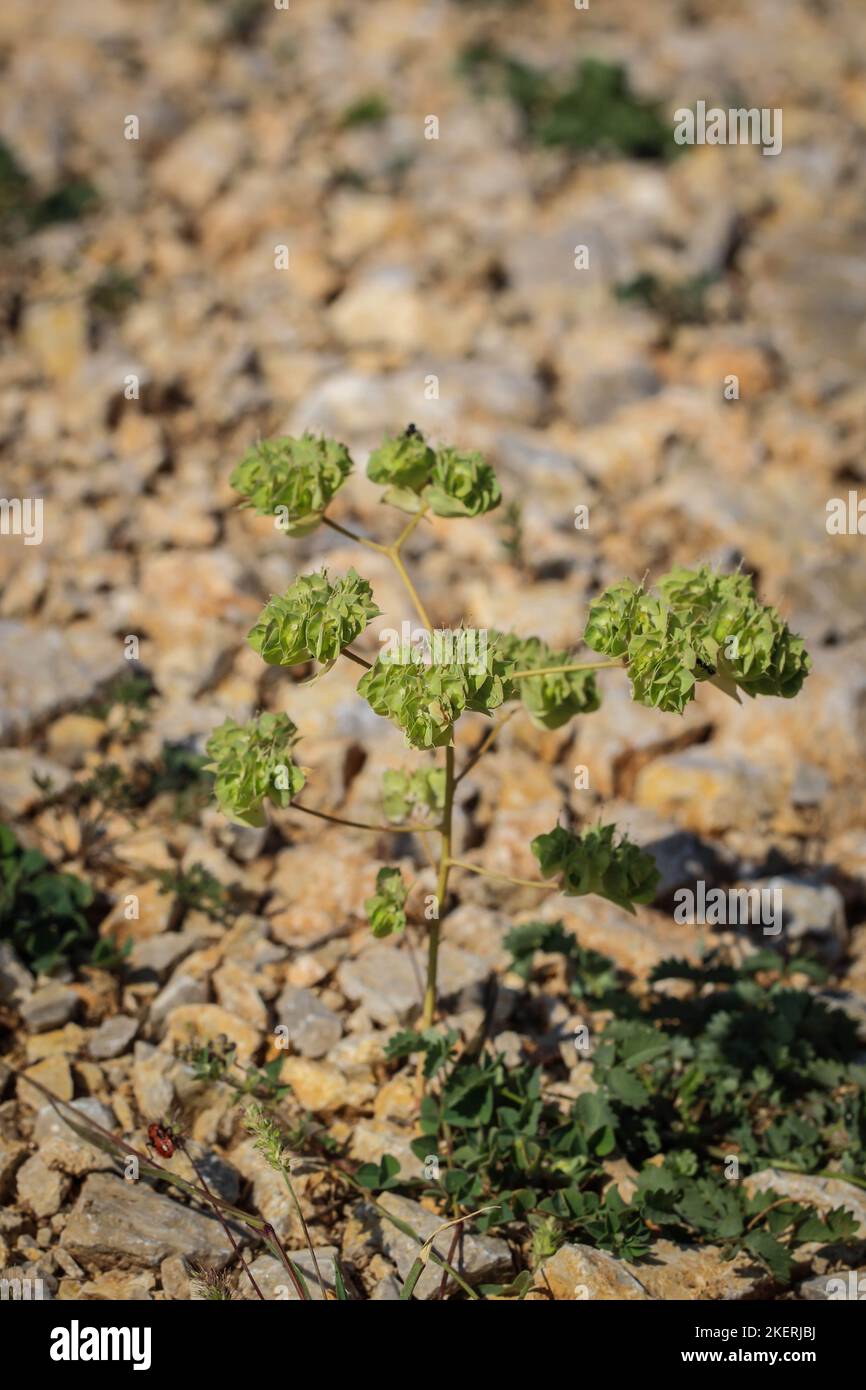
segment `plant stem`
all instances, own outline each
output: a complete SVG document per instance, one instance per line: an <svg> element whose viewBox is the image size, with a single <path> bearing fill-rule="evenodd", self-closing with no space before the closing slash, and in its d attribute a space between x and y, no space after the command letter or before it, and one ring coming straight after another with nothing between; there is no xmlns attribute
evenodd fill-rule
<svg viewBox="0 0 866 1390"><path fill-rule="evenodd" d="M229 1225L216 1203L205 1179L183 1139L179 1139L175 1142L187 1158L208 1200L248 1278L259 1300L266 1301L265 1297L242 1253L236 1241Z"/></svg>
<svg viewBox="0 0 866 1390"><path fill-rule="evenodd" d="M404 585L424 626L429 632L433 631L431 622L397 549L393 548L385 550L397 570Z"/></svg>
<svg viewBox="0 0 866 1390"><path fill-rule="evenodd" d="M380 543L361 536L324 515L322 519L323 523L347 538L366 547L382 553L388 553L389 547Z"/></svg>
<svg viewBox="0 0 866 1390"><path fill-rule="evenodd" d="M451 1263L454 1261L458 1246L463 1230L463 1222L459 1221L455 1227L448 1255L448 1262ZM448 1279L448 1271L444 1267L438 1293L439 1300L443 1300L446 1294Z"/></svg>
<svg viewBox="0 0 866 1390"><path fill-rule="evenodd" d="M420 826L412 825L398 826L355 821L319 811L297 802L292 802L289 809L301 811L312 816L338 825L377 832L400 833L407 833L424 829L429 830L431 826Z"/></svg>
<svg viewBox="0 0 866 1390"><path fill-rule="evenodd" d="M751 1232L766 1215L773 1210L790 1203L792 1199L789 1195L778 1199L769 1205L760 1212L750 1221L746 1227L746 1233Z"/></svg>
<svg viewBox="0 0 866 1390"><path fill-rule="evenodd" d="M810 1174L808 1171L797 1167L793 1164L779 1159L774 1159L771 1166L780 1170L800 1175L831 1179L849 1183L866 1189L866 1178L833 1170L826 1169L818 1170Z"/></svg>
<svg viewBox="0 0 866 1390"><path fill-rule="evenodd" d="M352 651L350 647L344 647L341 654L355 663L367 669L371 669L372 664L368 661Z"/></svg>
<svg viewBox="0 0 866 1390"><path fill-rule="evenodd" d="M423 507L412 517L391 547L395 552L399 552L402 547L425 516L427 512L427 506Z"/></svg>
<svg viewBox="0 0 866 1390"><path fill-rule="evenodd" d="M373 541L361 536L326 516L322 518L323 522L338 533L355 542L387 556L393 563L405 587L422 622L428 631L432 631L432 625L413 583L400 556L400 550L426 514L426 508L422 508L407 524L394 543L388 545Z"/></svg>
<svg viewBox="0 0 866 1390"><path fill-rule="evenodd" d="M470 757L455 779L455 785L460 782L490 748L506 724L520 711L516 708L511 710L489 731L480 745Z"/></svg>
<svg viewBox="0 0 866 1390"><path fill-rule="evenodd" d="M306 1221L299 1201L288 1173L285 1166L281 1163L281 1172L290 1195L300 1222L324 1302L328 1300L324 1282Z"/></svg>
<svg viewBox="0 0 866 1390"><path fill-rule="evenodd" d="M429 935L427 975L422 1016L422 1028L432 1027L436 1004L436 985L440 931L440 915L445 903L450 869L453 863L451 859L452 821L455 781L454 772L454 748L450 744L446 749L446 781L442 819L440 823L441 839L436 891L437 918L432 921Z"/></svg>
<svg viewBox="0 0 866 1390"><path fill-rule="evenodd" d="M570 664L511 672L508 679L521 679L554 674L597 670L618 667L622 667L624 663L618 660L612 661Z"/></svg>
<svg viewBox="0 0 866 1390"><path fill-rule="evenodd" d="M274 1228L271 1224L266 1224L263 1233L266 1240L270 1241L277 1250L293 1282L300 1301L306 1301L307 1295L293 1264L287 1255L278 1237Z"/></svg>
<svg viewBox="0 0 866 1390"><path fill-rule="evenodd" d="M465 861L454 859L450 859L451 867L460 868L478 875L519 886L524 886L549 890L559 890L559 883L548 883L542 880L533 880L518 878L488 870Z"/></svg>

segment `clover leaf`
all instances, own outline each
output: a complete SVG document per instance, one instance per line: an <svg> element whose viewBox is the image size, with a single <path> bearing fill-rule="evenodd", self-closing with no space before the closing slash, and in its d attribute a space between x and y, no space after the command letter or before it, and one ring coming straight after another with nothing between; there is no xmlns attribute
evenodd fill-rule
<svg viewBox="0 0 866 1390"><path fill-rule="evenodd" d="M207 769L215 774L215 794L221 810L232 819L251 826L261 826L266 823L264 804L266 799L281 808L286 808L305 784L305 773L292 760L292 749L298 738L297 728L287 714L266 712L242 726L230 718L213 731L205 750L212 760Z"/></svg>
<svg viewBox="0 0 866 1390"><path fill-rule="evenodd" d="M245 499L242 505L251 507L261 514L279 516L282 530L293 536L303 536L318 527L330 501L352 471L352 460L345 446L334 440L305 433L301 438L279 437L261 441L251 448L231 474L230 483Z"/></svg>

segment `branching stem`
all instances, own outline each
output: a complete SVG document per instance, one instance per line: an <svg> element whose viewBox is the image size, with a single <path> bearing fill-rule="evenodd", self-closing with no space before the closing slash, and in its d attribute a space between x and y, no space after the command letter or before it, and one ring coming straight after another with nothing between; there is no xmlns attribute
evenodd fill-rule
<svg viewBox="0 0 866 1390"><path fill-rule="evenodd" d="M350 647L344 647L341 654L353 662L367 669L371 669L372 664L368 661L352 651Z"/></svg>
<svg viewBox="0 0 866 1390"><path fill-rule="evenodd" d="M389 547L365 537L361 536L327 516L323 516L322 520L324 524L354 542L381 553L387 553Z"/></svg>
<svg viewBox="0 0 866 1390"><path fill-rule="evenodd" d="M559 886L557 883L549 883L542 880L533 880L518 878L485 869L479 866L457 859L450 859L450 867L463 869L481 876L519 886L524 886L546 890L558 890Z"/></svg>
<svg viewBox="0 0 866 1390"><path fill-rule="evenodd" d="M320 811L293 800L289 809L297 810L314 817L342 826L376 832L399 833L406 833L430 829L430 825L402 825L380 824L356 821Z"/></svg>
<svg viewBox="0 0 866 1390"><path fill-rule="evenodd" d="M519 711L517 707L510 711L490 729L481 744L470 757L455 779L455 785L465 777L493 744L502 730Z"/></svg>
<svg viewBox="0 0 866 1390"><path fill-rule="evenodd" d="M511 673L508 679L521 679L555 674L597 670L622 667L624 663L618 660L603 662L580 663L517 671Z"/></svg>
<svg viewBox="0 0 866 1390"><path fill-rule="evenodd" d="M433 1022L436 1005L436 984L440 935L441 930L440 915L445 905L450 871L453 862L451 858L452 824L455 778L454 773L454 746L447 746L445 751L446 757L446 781L443 811L439 829L441 837L436 892L436 904L437 916L431 923L429 935L427 976L422 1016L422 1028L429 1028Z"/></svg>

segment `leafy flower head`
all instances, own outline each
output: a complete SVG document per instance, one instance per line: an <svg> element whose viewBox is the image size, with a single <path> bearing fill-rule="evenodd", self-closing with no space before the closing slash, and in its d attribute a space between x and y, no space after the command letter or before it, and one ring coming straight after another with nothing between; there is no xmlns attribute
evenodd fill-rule
<svg viewBox="0 0 866 1390"><path fill-rule="evenodd" d="M501 501L501 492L494 471L479 452L472 451L464 452L447 447L437 450L430 483L424 495L433 513L445 517L476 516L495 509Z"/></svg>
<svg viewBox="0 0 866 1390"><path fill-rule="evenodd" d="M367 475L372 481L387 486L382 500L409 512L416 512L422 504L421 494L429 481L436 457L419 431L413 429L395 437L387 437L379 447L371 453L367 466Z"/></svg>
<svg viewBox="0 0 866 1390"><path fill-rule="evenodd" d="M421 655L414 652L409 661L397 663L379 658L360 680L357 689L378 715L390 718L402 729L409 744L417 749L445 746L452 742L454 721L466 710L486 713L500 706L508 696L506 683L509 667L488 648L485 663L453 661L443 665L427 664Z"/></svg>
<svg viewBox="0 0 866 1390"><path fill-rule="evenodd" d="M341 651L363 632L368 624L380 611L374 601L369 583L351 569L346 577L331 584L325 572L301 576L282 595L272 597L248 635L248 644L270 664L288 666L313 660L320 662L326 670L332 666Z"/></svg>
<svg viewBox="0 0 866 1390"><path fill-rule="evenodd" d="M790 698L798 693L811 666L801 637L791 633L774 608L760 603L755 596L751 578L743 574L721 575L704 566L692 571L678 566L658 582L659 599L628 581L610 587L591 605L583 640L595 651L626 658L634 698L640 703L680 713L695 695L696 684L706 680L735 695L737 687L752 697L761 694Z"/></svg>
<svg viewBox="0 0 866 1390"><path fill-rule="evenodd" d="M282 527L290 536L302 536L315 529L320 523L326 507L352 470L352 460L345 446L334 440L305 433L301 438L279 437L261 441L250 449L231 474L230 483L245 499L244 504L265 515L280 515L283 508Z"/></svg>
<svg viewBox="0 0 866 1390"><path fill-rule="evenodd" d="M292 761L292 750L298 738L297 728L287 714L265 712L243 726L229 718L213 732L206 746L206 752L212 760L207 769L215 773L215 794L220 807L230 818L252 826L265 825L264 803L266 799L281 808L286 808L305 783L304 771Z"/></svg>
<svg viewBox="0 0 866 1390"><path fill-rule="evenodd" d="M558 824L551 832L537 836L530 845L544 878L561 875L561 891L567 896L580 896L593 893L606 898L632 913L635 903L648 903L653 900L661 876L653 858L624 836L615 843L616 826L612 825L586 827L578 837Z"/></svg>

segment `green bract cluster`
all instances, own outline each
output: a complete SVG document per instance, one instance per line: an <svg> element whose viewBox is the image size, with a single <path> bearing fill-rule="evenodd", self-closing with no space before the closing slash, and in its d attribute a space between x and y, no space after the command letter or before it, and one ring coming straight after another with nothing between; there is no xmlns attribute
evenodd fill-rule
<svg viewBox="0 0 866 1390"><path fill-rule="evenodd" d="M574 671L524 678L514 683L514 694L520 699L536 726L552 730L559 728L576 715L592 712L600 707L600 698L594 674L586 671ZM493 632L491 637L498 653L518 671L568 665L573 661L568 652L553 649L536 636L524 639L510 633Z"/></svg>
<svg viewBox="0 0 866 1390"><path fill-rule="evenodd" d="M326 507L352 470L352 461L345 446L333 440L306 434L299 438L281 437L261 441L248 452L231 474L230 483L246 500L244 504L263 514L279 517L281 529L290 535L301 536L315 529L320 523Z"/></svg>
<svg viewBox="0 0 866 1390"><path fill-rule="evenodd" d="M399 870L391 867L383 867L377 872L376 893L365 901L365 908L374 938L383 938L406 927L406 917L404 907L408 893L408 889Z"/></svg>
<svg viewBox="0 0 866 1390"><path fill-rule="evenodd" d="M743 574L721 575L704 566L696 570L676 568L658 582L659 598L627 580L608 588L590 607L583 641L593 650L626 661L636 702L680 714L694 697L696 682L707 680L734 694L736 686L750 696L765 694L790 698L798 693L811 665L802 638L791 633L775 609L757 602L751 578Z"/></svg>
<svg viewBox="0 0 866 1390"><path fill-rule="evenodd" d="M577 837L559 824L551 832L537 836L530 844L544 879L561 875L561 891L567 896L580 896L593 893L606 898L630 912L634 912L634 903L652 903L661 876L653 857L642 850L625 836L616 844L614 838L617 828L613 825L588 827Z"/></svg>
<svg viewBox="0 0 866 1390"><path fill-rule="evenodd" d="M667 604L681 618L691 610L702 615L701 642L706 658L748 695L773 695L789 699L798 694L809 671L811 663L802 638L790 632L775 608L759 603L755 596L751 577L740 573L722 576L703 566L693 572L678 566L660 581L659 587Z"/></svg>
<svg viewBox="0 0 866 1390"><path fill-rule="evenodd" d="M434 452L425 442L420 432L412 429L399 437L386 439L370 456L366 471L372 481L387 485L382 499L408 512L417 512L423 505L443 517L473 517L492 510L501 502L501 492L494 472L480 453L441 447Z"/></svg>
<svg viewBox="0 0 866 1390"><path fill-rule="evenodd" d="M418 431L407 432L399 436L385 439L380 447L370 455L367 466L367 474L371 481L387 486L382 500L409 512L415 512L421 507L421 493L429 481L435 461L435 455Z"/></svg>
<svg viewBox="0 0 866 1390"><path fill-rule="evenodd" d="M403 731L409 744L420 749L445 746L452 743L454 721L465 711L487 713L500 706L511 695L507 685L508 666L488 648L485 664L454 661L446 665L427 664L415 655L408 662L398 663L379 659L361 679L357 688L376 714L392 719Z"/></svg>
<svg viewBox="0 0 866 1390"><path fill-rule="evenodd" d="M211 760L208 769L215 774L215 795L222 811L232 819L253 826L265 825L264 802L266 798L280 808L286 808L305 784L304 772L293 761L292 750L298 739L297 728L288 715L266 712L242 726L230 718L213 731L205 749Z"/></svg>
<svg viewBox="0 0 866 1390"><path fill-rule="evenodd" d="M322 663L326 669L333 665L342 650L363 632L371 619L380 614L368 582L351 569L346 577L331 584L325 571L299 577L283 595L271 598L247 638L250 646L270 664L288 666L312 660Z"/></svg>
<svg viewBox="0 0 866 1390"><path fill-rule="evenodd" d="M383 809L388 820L398 824L407 820L416 812L424 813L442 810L444 806L446 777L444 769L429 768L410 773L395 769L385 770L382 781L382 801Z"/></svg>

